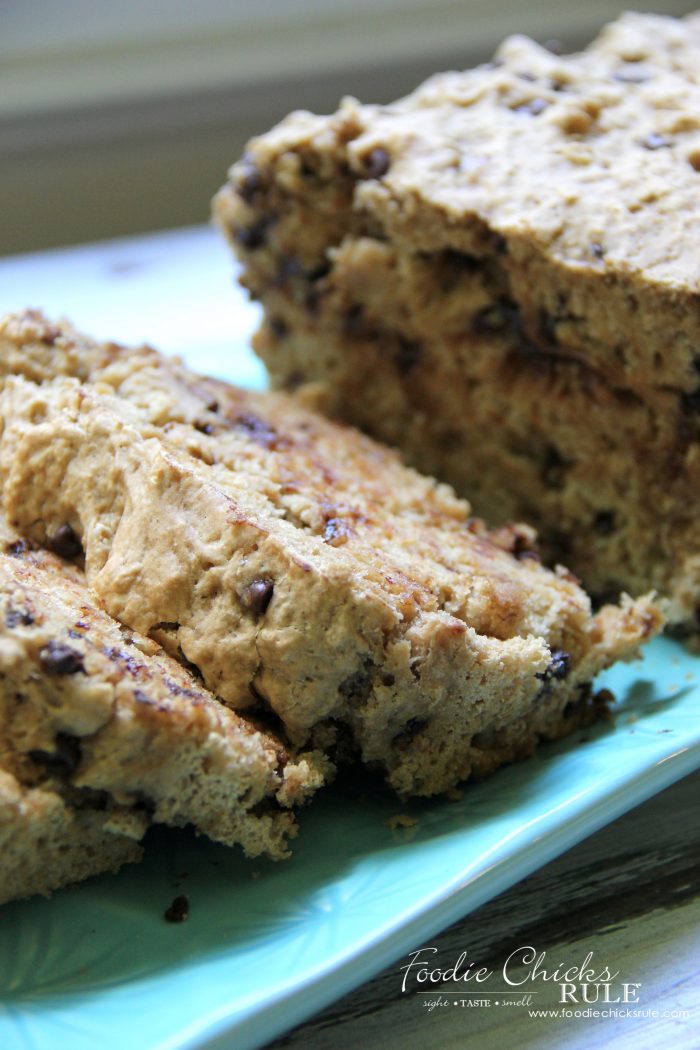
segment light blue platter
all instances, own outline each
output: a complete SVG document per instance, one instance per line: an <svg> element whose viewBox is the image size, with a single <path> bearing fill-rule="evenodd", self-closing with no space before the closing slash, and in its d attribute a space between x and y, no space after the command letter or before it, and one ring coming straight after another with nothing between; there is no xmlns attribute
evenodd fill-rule
<svg viewBox="0 0 700 1050"><path fill-rule="evenodd" d="M484 783L466 789L462 801L400 805L380 791L346 786L317 799L302 816L302 829L291 863L245 862L234 852L183 833L158 833L150 839L145 863L43 900L9 905L0 910L0 1047L4 1050L157 1050L203 1047L257 1047L315 1012L606 823L700 765L700 661L669 640L651 644L642 662L613 669L600 680L619 696L615 720L554 746L544 746L533 759L502 771ZM175 895L186 892L191 900L190 920L177 926L164 922L163 912ZM385 822L400 812L416 818L415 827L390 831Z"/></svg>
<svg viewBox="0 0 700 1050"><path fill-rule="evenodd" d="M312 1014L625 811L700 766L700 659L668 639L652 643L641 662L617 667L598 680L618 696L616 719L556 745L542 747L535 757L465 791L462 801L401 805L380 790L339 786L317 799L301 817L301 833L290 863L245 862L238 854L183 833L153 833L143 864L43 899L0 908L0 1050L171 1050L257 1047ZM261 374L244 345L256 314L230 291L225 254L209 230L193 230L0 262L0 311L30 305L68 314L83 328L110 339L149 339L167 349L183 352L197 368L258 384ZM179 926L165 923L162 912L179 892L190 896L190 918ZM414 826L391 831L386 822L400 812L414 817ZM204 347L204 356L187 353L194 346Z"/></svg>

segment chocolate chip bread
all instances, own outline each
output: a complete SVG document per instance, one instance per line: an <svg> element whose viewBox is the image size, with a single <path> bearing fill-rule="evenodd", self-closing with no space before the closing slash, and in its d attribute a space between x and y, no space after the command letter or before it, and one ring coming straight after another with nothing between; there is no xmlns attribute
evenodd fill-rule
<svg viewBox="0 0 700 1050"><path fill-rule="evenodd" d="M700 15L680 20L628 14L606 29L582 54L560 57L519 36L506 41L492 63L469 72L440 74L393 106L364 106L347 99L333 117L296 113L253 142L215 202L215 215L244 265L243 282L265 307L265 320L255 343L277 387L308 385L326 410L399 447L413 464L452 483L492 522L522 517L538 527L547 559L564 559L598 596L657 588L670 596L669 620L692 625L700 607L700 274L696 247L700 152Z"/></svg>
<svg viewBox="0 0 700 1050"><path fill-rule="evenodd" d="M4 767L0 770L0 904L37 894L49 895L52 891L100 873L115 871L124 864L140 860L141 848L132 836L132 829L123 825L119 811L106 808L102 799L92 799L85 793L72 800L67 799L60 785L45 777L32 786L23 783Z"/></svg>
<svg viewBox="0 0 700 1050"><path fill-rule="evenodd" d="M62 546L68 534L84 552L87 579L107 611L123 624L159 641L177 658L198 670L208 688L232 708L273 713L296 745L338 743L386 772L387 781L402 793L433 794L529 752L541 738L556 738L595 715L589 683L602 666L634 654L639 643L660 629L661 615L649 598L607 607L592 617L588 598L565 568L551 572L538 563L530 528L512 525L490 533L450 489L403 466L395 453L345 426L331 423L286 394L253 394L198 376L147 348L132 350L94 343L66 326L53 326L36 315L25 315L0 325L0 369L25 372L4 378L0 470L5 510L11 523L38 542Z"/></svg>
<svg viewBox="0 0 700 1050"><path fill-rule="evenodd" d="M37 789L50 774L75 801L102 799L102 808L121 807L121 823L128 819L137 839L151 823L194 826L195 830L227 845L240 844L248 855L287 856L287 838L297 833L290 806L304 801L322 782L330 764L319 755L292 756L278 739L236 715L207 692L193 674L162 651L157 643L121 626L98 608L81 571L50 552L34 549L2 525L0 539L0 767ZM107 815L71 814L45 798L40 804L61 829L66 821L86 820L97 834ZM80 551L77 539L67 528L52 535L51 544L69 556ZM47 844L41 863L52 864L52 844Z"/></svg>

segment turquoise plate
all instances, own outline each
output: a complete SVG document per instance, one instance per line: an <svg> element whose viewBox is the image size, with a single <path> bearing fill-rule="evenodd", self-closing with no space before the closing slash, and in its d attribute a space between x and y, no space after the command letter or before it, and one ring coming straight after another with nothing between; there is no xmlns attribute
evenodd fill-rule
<svg viewBox="0 0 700 1050"><path fill-rule="evenodd" d="M700 765L700 659L665 638L648 647L642 661L614 668L598 680L618 697L615 719L555 745L543 746L532 760L503 770L484 783L466 788L462 800L400 804L377 788L339 784L303 811L293 861L283 864L244 861L237 853L181 833L152 832L143 864L43 899L0 908L0 1047L4 1050L180 1050L203 1047L255 1048L288 1029L610 821ZM207 275L223 265L208 231L187 232L0 263L0 309L35 303L57 313L54 299L84 327L124 339L124 303L137 293L177 310L186 285L191 302L213 295ZM252 360L222 352L213 332L206 370L255 377ZM191 900L189 921L175 926L163 921L164 908L181 892ZM399 812L414 817L415 825L391 831L386 823ZM107 303L91 325L70 295L83 297L86 310ZM112 294L115 273L127 288ZM146 334L165 346L156 325ZM189 345L196 345L196 310ZM131 260L130 268L116 267L115 260ZM188 251L189 268L177 262ZM3 301L10 288L17 298Z"/></svg>
<svg viewBox="0 0 700 1050"><path fill-rule="evenodd" d="M288 863L246 862L235 852L183 833L153 833L143 864L43 899L5 906L0 913L0 1047L4 1050L124 1050L182 1050L197 1047L257 1047L304 1019L620 814L700 765L700 661L669 640L653 642L642 662L616 668L600 678L619 698L615 720L558 745L542 747L536 757L465 790L462 801L401 805L379 790L340 786L318 799L303 813L294 858ZM191 910L187 923L167 924L162 915L175 894L187 893ZM392 831L386 822L397 813L412 815L416 826Z"/></svg>

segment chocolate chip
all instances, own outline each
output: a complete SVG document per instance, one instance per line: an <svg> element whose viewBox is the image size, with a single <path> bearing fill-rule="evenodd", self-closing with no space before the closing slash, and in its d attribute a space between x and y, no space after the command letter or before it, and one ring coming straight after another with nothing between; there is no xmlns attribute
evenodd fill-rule
<svg viewBox="0 0 700 1050"><path fill-rule="evenodd" d="M268 326L275 337L280 339L284 338L288 335L289 329L287 323L282 318L275 316L268 318Z"/></svg>
<svg viewBox="0 0 700 1050"><path fill-rule="evenodd" d="M307 277L309 281L316 282L327 276L331 270L331 264L326 259L312 268L307 273Z"/></svg>
<svg viewBox="0 0 700 1050"><path fill-rule="evenodd" d="M407 375L414 367L418 362L422 354L422 347L421 343L399 336L397 350L395 354L395 362L399 372L403 375Z"/></svg>
<svg viewBox="0 0 700 1050"><path fill-rule="evenodd" d="M33 625L35 621L32 614L25 610L19 610L10 606L7 610L5 618L5 623L8 628L13 628L20 625L27 626Z"/></svg>
<svg viewBox="0 0 700 1050"><path fill-rule="evenodd" d="M568 675L570 668L571 658L569 653L563 650L555 650L552 654L552 660L549 669L552 677L562 680Z"/></svg>
<svg viewBox="0 0 700 1050"><path fill-rule="evenodd" d="M138 688L133 688L133 698L138 704L159 709L161 709L161 705L156 702L142 690Z"/></svg>
<svg viewBox="0 0 700 1050"><path fill-rule="evenodd" d="M294 370L284 377L283 386L284 390L292 392L297 389L306 382L306 374L300 370Z"/></svg>
<svg viewBox="0 0 700 1050"><path fill-rule="evenodd" d="M466 252L459 251L451 249L446 249L438 258L438 263L443 269L447 269L458 272L464 272L471 273L478 272L482 266L482 262L477 255ZM426 253L426 258L429 259L433 258L430 253Z"/></svg>
<svg viewBox="0 0 700 1050"><path fill-rule="evenodd" d="M251 413L244 413L234 418L232 421L235 426L245 431L254 442L268 449L275 449L280 442L279 436L274 428L264 420L257 416Z"/></svg>
<svg viewBox="0 0 700 1050"><path fill-rule="evenodd" d="M73 773L81 759L80 741L75 737L64 733L58 733L55 739L53 751L37 750L31 750L28 754L33 761L46 767L49 772L59 776L67 776Z"/></svg>
<svg viewBox="0 0 700 1050"><path fill-rule="evenodd" d="M615 694L609 689L605 688L601 688L592 696L593 703L597 706L607 708L615 703L616 699Z"/></svg>
<svg viewBox="0 0 700 1050"><path fill-rule="evenodd" d="M365 177L369 179L380 179L388 172L391 163L391 159L387 150L382 147L377 147L370 152L363 160Z"/></svg>
<svg viewBox="0 0 700 1050"><path fill-rule="evenodd" d="M392 740L392 744L397 750L402 751L407 749L421 730L427 725L427 721L422 719L413 718L408 721L404 727Z"/></svg>
<svg viewBox="0 0 700 1050"><path fill-rule="evenodd" d="M152 817L155 813L156 807L155 801L141 791L132 791L130 794L133 801L133 808L138 811L145 813Z"/></svg>
<svg viewBox="0 0 700 1050"><path fill-rule="evenodd" d="M304 301L304 305L306 309L311 316L315 316L318 314L321 297L318 290L314 288L312 288L305 297Z"/></svg>
<svg viewBox="0 0 700 1050"><path fill-rule="evenodd" d="M552 446L546 446L541 473L542 479L546 485L552 488L561 488L564 482L567 468L569 464L562 456L556 447Z"/></svg>
<svg viewBox="0 0 700 1050"><path fill-rule="evenodd" d="M650 133L640 144L646 149L650 151L654 151L659 149L666 148L671 146L671 142L662 135L657 133Z"/></svg>
<svg viewBox="0 0 700 1050"><path fill-rule="evenodd" d="M364 326L364 308L362 304L352 304L344 313L342 323L344 333L351 336L359 335L362 331Z"/></svg>
<svg viewBox="0 0 700 1050"><path fill-rule="evenodd" d="M234 231L234 239L243 247L249 250L256 250L260 248L265 244L267 237L267 231L272 219L268 217L263 217L248 227L240 227Z"/></svg>
<svg viewBox="0 0 700 1050"><path fill-rule="evenodd" d="M205 406L208 411L216 414L219 410L219 404L218 399L212 398Z"/></svg>
<svg viewBox="0 0 700 1050"><path fill-rule="evenodd" d="M339 693L351 706L358 706L366 703L372 693L372 680L373 666L369 661L363 670L357 671L341 682L338 688Z"/></svg>
<svg viewBox="0 0 700 1050"><path fill-rule="evenodd" d="M266 612L272 598L274 589L274 582L264 579L256 579L244 588L240 594L241 605L255 616L260 617Z"/></svg>
<svg viewBox="0 0 700 1050"><path fill-rule="evenodd" d="M40 339L46 345L54 345L61 333L59 327L48 324L42 328Z"/></svg>
<svg viewBox="0 0 700 1050"><path fill-rule="evenodd" d="M533 541L529 535L524 535L521 531L516 531L512 553L517 560L532 560L541 561L541 556L535 546L533 546Z"/></svg>
<svg viewBox="0 0 700 1050"><path fill-rule="evenodd" d="M615 531L616 525L615 516L614 512L604 510L597 513L593 521L593 527L595 531L601 535L606 536L611 534Z"/></svg>
<svg viewBox="0 0 700 1050"><path fill-rule="evenodd" d="M278 776L281 776L289 761L289 755L285 748L279 748L276 755L277 759L277 763L276 772Z"/></svg>
<svg viewBox="0 0 700 1050"><path fill-rule="evenodd" d="M183 894L175 897L170 905L164 913L165 920L170 923L181 923L187 920L189 913L189 900L187 896Z"/></svg>
<svg viewBox="0 0 700 1050"><path fill-rule="evenodd" d="M22 539L18 539L7 544L5 548L6 553L11 556L18 557L23 555L33 548L33 546L29 541Z"/></svg>
<svg viewBox="0 0 700 1050"><path fill-rule="evenodd" d="M39 651L39 661L43 670L48 674L59 676L71 675L80 672L84 672L83 656L81 652L61 642L51 641Z"/></svg>
<svg viewBox="0 0 700 1050"><path fill-rule="evenodd" d="M605 257L605 250L601 244L597 242L592 242L590 245L590 251L594 258L601 260Z"/></svg>
<svg viewBox="0 0 700 1050"><path fill-rule="evenodd" d="M262 182L259 170L257 166L250 155L244 155L240 163L235 188L237 193L245 202L250 204L262 187Z"/></svg>
<svg viewBox="0 0 700 1050"><path fill-rule="evenodd" d="M690 393L682 394L680 398L680 405L682 412L688 415L694 415L700 412L700 390L695 391Z"/></svg>
<svg viewBox="0 0 700 1050"><path fill-rule="evenodd" d="M206 435L212 435L215 431L215 425L209 422L194 421L193 426L197 431Z"/></svg>
<svg viewBox="0 0 700 1050"><path fill-rule="evenodd" d="M530 554L540 561L536 548L536 534L529 528L516 523L508 523L487 532L486 537L491 544L511 554L519 561Z"/></svg>
<svg viewBox="0 0 700 1050"><path fill-rule="evenodd" d="M127 653L115 646L105 646L100 648L100 651L111 660L119 664L121 668L137 680L141 680L145 669L143 661L138 656ZM153 630L157 630L161 625L155 625Z"/></svg>
<svg viewBox="0 0 700 1050"><path fill-rule="evenodd" d="M62 524L48 540L48 544L51 550L64 559L69 560L83 555L83 549L81 543L73 529L69 524Z"/></svg>
<svg viewBox="0 0 700 1050"><path fill-rule="evenodd" d="M283 255L278 264L276 274L276 281L279 286L283 286L292 278L300 277L304 272L301 262L297 257L288 255Z"/></svg>
<svg viewBox="0 0 700 1050"><path fill-rule="evenodd" d="M542 355L542 348L537 345L526 327L520 308L513 304L512 310L510 314L510 320L511 328L517 342L517 349L520 355L539 357Z"/></svg>
<svg viewBox="0 0 700 1050"><path fill-rule="evenodd" d="M536 673L535 677L540 680L547 682L553 679L562 680L567 676L570 670L571 661L571 657L569 653L563 650L552 650L550 662L545 671Z"/></svg>
<svg viewBox="0 0 700 1050"><path fill-rule="evenodd" d="M557 330L557 326L559 319L544 309L540 309L538 316L538 334L545 344L553 348L558 346Z"/></svg>

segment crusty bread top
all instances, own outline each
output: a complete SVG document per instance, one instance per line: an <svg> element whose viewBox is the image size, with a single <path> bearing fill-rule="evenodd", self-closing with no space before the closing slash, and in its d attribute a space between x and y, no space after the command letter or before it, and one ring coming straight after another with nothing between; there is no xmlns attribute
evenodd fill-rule
<svg viewBox="0 0 700 1050"><path fill-rule="evenodd" d="M649 282L692 291L700 290L700 266L695 245L700 157L700 14L683 19L627 14L607 27L587 51L560 57L522 36L510 37L499 49L493 63L468 71L437 74L406 98L387 106L362 105L349 98L332 119L297 112L251 144L251 158L264 170L268 157L289 152L289 180L294 176L293 153L305 142L321 156L333 141L347 148L347 164L361 180L355 191L355 205L376 216L391 238L420 250L452 248L482 255L485 236L507 234L512 251L522 237L568 266L597 271L640 272Z"/></svg>

